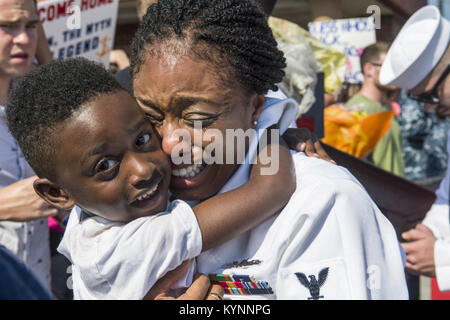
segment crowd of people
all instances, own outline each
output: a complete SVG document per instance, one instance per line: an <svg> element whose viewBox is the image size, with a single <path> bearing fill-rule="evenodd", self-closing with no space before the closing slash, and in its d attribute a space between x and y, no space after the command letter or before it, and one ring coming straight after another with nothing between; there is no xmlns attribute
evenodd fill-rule
<svg viewBox="0 0 450 320"><path fill-rule="evenodd" d="M380 71L390 46L385 42L378 42L364 48L360 57L360 64L364 79L361 85L347 84L353 87L353 91L348 94L349 88L344 86L342 95L330 104L338 104L347 110L372 114L385 111L392 110L396 116L392 120L390 129L376 145L374 149L366 159L375 165L389 172L419 184L442 179L447 167L447 133L450 128L450 121L445 114L445 109L436 107L435 103L430 104L412 99L408 96L408 91L392 86L385 86L380 83Z"/></svg>
<svg viewBox="0 0 450 320"><path fill-rule="evenodd" d="M409 299L405 272L436 278L441 291L450 290L450 239L448 154L446 150L450 106L449 63L450 24L433 5L422 8L410 18L391 45L380 42L364 48L360 58L364 80L358 91L341 95L343 109L371 114L392 109L395 114L389 129L366 160L396 175L415 181L446 175L436 193L438 198L423 222L401 236L409 242L401 244L392 225L359 182L346 168L336 165L310 131L294 127L299 104L276 87L285 77L286 60L266 22L277 1L235 0L180 0L138 1L140 23L131 45L131 57L117 56L117 72L112 72L82 57L53 61L33 0L0 0L0 299L256 299ZM230 162L212 162L204 155L219 138L230 132L255 132L256 138L245 141L243 158L237 144L215 144L213 156L223 155ZM268 165L265 156L276 154L277 170L274 174L263 174Z"/></svg>

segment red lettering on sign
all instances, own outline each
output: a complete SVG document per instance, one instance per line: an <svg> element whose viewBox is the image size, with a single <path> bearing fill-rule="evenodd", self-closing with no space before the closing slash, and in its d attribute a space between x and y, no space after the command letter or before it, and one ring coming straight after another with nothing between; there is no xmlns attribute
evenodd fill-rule
<svg viewBox="0 0 450 320"><path fill-rule="evenodd" d="M69 0L62 3L60 3L52 4L47 7L43 6L44 7L39 8L38 13L40 20L41 23L44 23L46 21L52 21L68 15L71 15L71 13L69 14L68 10L73 4L74 0Z"/></svg>
<svg viewBox="0 0 450 320"><path fill-rule="evenodd" d="M83 11L87 9L88 5L88 0L82 0L81 3L81 11Z"/></svg>
<svg viewBox="0 0 450 320"><path fill-rule="evenodd" d="M90 9L93 9L100 6L108 4L113 3L114 0L82 0L81 2L81 6L80 10L82 11Z"/></svg>

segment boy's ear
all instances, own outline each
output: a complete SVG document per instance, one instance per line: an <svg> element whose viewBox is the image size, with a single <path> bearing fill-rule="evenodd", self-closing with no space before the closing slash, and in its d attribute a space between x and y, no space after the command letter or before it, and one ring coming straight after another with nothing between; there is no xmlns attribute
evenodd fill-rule
<svg viewBox="0 0 450 320"><path fill-rule="evenodd" d="M45 178L40 178L35 180L33 185L36 193L47 202L53 206L59 209L66 210L70 210L75 204L74 200L70 196L67 192L56 184Z"/></svg>

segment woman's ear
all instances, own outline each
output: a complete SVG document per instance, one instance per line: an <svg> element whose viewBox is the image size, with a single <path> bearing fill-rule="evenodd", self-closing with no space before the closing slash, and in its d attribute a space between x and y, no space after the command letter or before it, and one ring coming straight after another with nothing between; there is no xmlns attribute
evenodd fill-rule
<svg viewBox="0 0 450 320"><path fill-rule="evenodd" d="M255 123L257 122L262 111L265 103L265 96L263 95L254 95L252 98L251 104L252 106L252 122Z"/></svg>
<svg viewBox="0 0 450 320"><path fill-rule="evenodd" d="M33 185L36 193L43 199L48 203L55 207L59 209L66 210L70 210L75 204L75 202L65 190L60 187L56 184L45 178L40 178L35 180Z"/></svg>

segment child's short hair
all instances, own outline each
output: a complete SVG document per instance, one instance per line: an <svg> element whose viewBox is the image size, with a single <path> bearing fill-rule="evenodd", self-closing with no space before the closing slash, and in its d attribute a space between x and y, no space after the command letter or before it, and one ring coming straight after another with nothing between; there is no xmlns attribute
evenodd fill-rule
<svg viewBox="0 0 450 320"><path fill-rule="evenodd" d="M74 58L61 61L54 61L31 72L24 77L13 91L6 109L7 120L9 129L19 145L27 161L38 176L53 179L53 165L52 160L56 152L53 145L52 137L57 136L58 132L55 127L71 117L74 113L87 103L102 95L116 92L122 89L120 85L111 74L102 67L84 58Z"/></svg>

